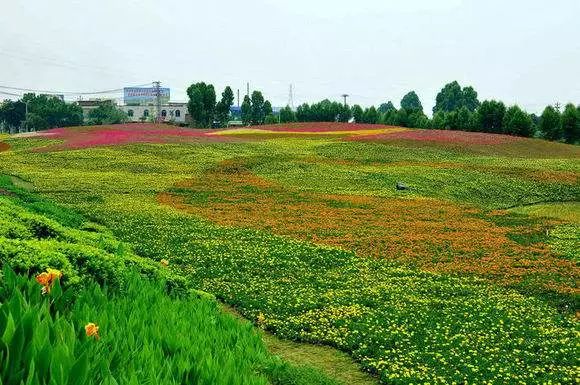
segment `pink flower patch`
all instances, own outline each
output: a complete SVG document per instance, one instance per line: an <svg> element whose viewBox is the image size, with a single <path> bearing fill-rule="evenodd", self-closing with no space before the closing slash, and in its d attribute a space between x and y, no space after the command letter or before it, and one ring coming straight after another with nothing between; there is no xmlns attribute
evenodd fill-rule
<svg viewBox="0 0 580 385"><path fill-rule="evenodd" d="M203 130L184 128L164 125L133 123L129 124L102 126L76 127L70 128L58 128L40 132L35 135L64 141L63 143L42 148L41 151L48 151L64 149L76 149L105 146L123 145L134 143L159 143L180 142L199 139L203 139L215 141L228 140L211 134L216 130Z"/></svg>

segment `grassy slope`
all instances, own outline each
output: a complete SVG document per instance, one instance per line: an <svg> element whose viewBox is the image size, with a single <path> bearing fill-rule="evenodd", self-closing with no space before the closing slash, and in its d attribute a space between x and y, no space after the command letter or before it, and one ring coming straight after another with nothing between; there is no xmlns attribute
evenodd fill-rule
<svg viewBox="0 0 580 385"><path fill-rule="evenodd" d="M28 378L32 384L47 384L50 378L60 383L88 384L179 383L190 381L201 384L336 384L332 379L304 364L291 366L270 355L252 326L222 312L216 302L207 296L185 294L183 285L178 298L165 295L166 288L184 284L156 262L138 257L130 252L103 227L89 222L73 211L65 209L17 188L7 176L0 176L0 261L20 273L33 275L47 268L59 268L63 273L62 283L70 289L63 298L75 298L72 309L62 301L58 289L53 289L51 297L54 308L50 312L48 302L40 297L40 286L32 279L22 276L17 284L0 279L0 353L6 360L0 372L0 383L12 384ZM79 336L87 321L99 324L102 338L98 343ZM162 284L151 283L147 278L169 280ZM42 362L52 362L50 373ZM109 287L104 293L96 282ZM148 275L135 275L135 270Z"/></svg>
<svg viewBox="0 0 580 385"><path fill-rule="evenodd" d="M529 195L520 191L522 186L535 190L532 201L568 199L577 192L577 184L569 184L570 173L577 175L577 159L540 159L534 162L509 158L485 157L473 158L456 151L431 149L411 152L385 145L365 144L344 144L326 140L297 140L287 139L267 143L141 146L43 154L11 153L12 171L32 182L40 191L110 224L119 236L134 243L138 253L155 258L165 256L183 267L188 279L240 308L245 315L255 319L262 311L266 326L284 336L332 344L352 353L368 369L392 375L402 383L433 375L452 380L494 378L510 382L525 378L525 374L539 369L538 377L565 379L571 367L565 356L575 357L574 351L562 352L555 347L564 346L573 325L548 306L504 289L495 288L482 282L421 273L376 262L361 262L351 254L289 241L260 232L220 228L192 216L157 206L154 194L168 190L179 181L200 175L221 160L241 157L254 158L268 152L286 160L257 163L254 172L287 186L319 192L332 191L377 195L393 194L388 168L407 167L394 162L456 162L464 169L458 180L452 171L442 179L452 181L453 190L429 189L429 184L442 178L437 167L403 168L400 175L407 177L421 176L418 194L461 201L475 193L484 208L505 207L520 204ZM478 346L456 339L462 336L479 336L489 343ZM526 354L542 349L542 363L536 363ZM543 373L537 365L555 365L553 374ZM508 338L498 324L510 323ZM490 199L495 193L501 198L497 205ZM470 365L478 367L478 374L468 372ZM538 179L534 174L539 171L550 173ZM454 367L462 368L458 376L449 370ZM541 330L550 331L550 338L537 333ZM471 172L472 162L483 171ZM502 353L495 359L488 349ZM445 305L443 312L437 311L442 300ZM499 366L504 374L494 372ZM479 353L470 358L473 349Z"/></svg>

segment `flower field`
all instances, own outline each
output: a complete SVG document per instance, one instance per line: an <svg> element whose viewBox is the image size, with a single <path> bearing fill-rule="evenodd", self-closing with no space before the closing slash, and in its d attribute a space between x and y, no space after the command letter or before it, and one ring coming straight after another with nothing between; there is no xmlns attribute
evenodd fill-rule
<svg viewBox="0 0 580 385"><path fill-rule="evenodd" d="M22 223L19 227L3 221L0 258L21 273L57 268L63 271L63 284L82 285L87 276L103 282L122 275L119 286L133 278L125 273L135 267L151 276L161 274L174 288L207 291L236 309L255 324L283 338L335 347L351 355L364 371L371 373L383 384L573 384L580 378L578 311L578 198L580 194L580 148L561 144L484 134L410 130L393 127L313 123L217 131L201 131L141 125L55 130L47 136L8 138L9 148L0 153L0 173L7 175L0 189L1 216L16 212ZM16 205L8 181L16 179L31 186L29 192L66 208L67 214L51 215L52 222L37 218L40 203L22 198ZM94 322L103 343L112 322L97 318L95 309L87 321L78 319L78 327ZM250 376L255 361L272 368L268 357L251 362L231 362L231 367L249 375L247 383L261 383ZM29 217L46 224L57 235L38 239ZM227 349L226 328L216 330L217 350ZM151 322L178 322L174 344L181 344L183 322L173 319ZM88 271L78 262L87 260L105 267ZM111 300L111 313L127 305L121 298ZM33 253L48 250L47 262L38 264ZM198 305L178 303L178 313ZM398 181L408 185L410 190L397 191ZM261 372L270 382L274 368Z"/></svg>

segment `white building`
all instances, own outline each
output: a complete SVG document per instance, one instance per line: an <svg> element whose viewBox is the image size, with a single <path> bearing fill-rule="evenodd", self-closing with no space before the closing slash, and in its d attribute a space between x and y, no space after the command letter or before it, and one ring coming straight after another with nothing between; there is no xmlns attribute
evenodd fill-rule
<svg viewBox="0 0 580 385"><path fill-rule="evenodd" d="M186 123L187 111L187 103L178 103L170 102L161 106L161 117L162 121L172 121L178 123ZM157 106L125 105L120 107L128 116L131 122L149 121L155 118L157 111Z"/></svg>

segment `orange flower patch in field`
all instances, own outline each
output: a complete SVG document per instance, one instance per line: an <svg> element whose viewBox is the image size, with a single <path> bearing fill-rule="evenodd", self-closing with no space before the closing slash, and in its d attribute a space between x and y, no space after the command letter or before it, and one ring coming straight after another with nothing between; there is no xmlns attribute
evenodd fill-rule
<svg viewBox="0 0 580 385"><path fill-rule="evenodd" d="M4 142L0 142L0 152L8 151L10 149L10 145L9 144Z"/></svg>
<svg viewBox="0 0 580 385"><path fill-rule="evenodd" d="M534 276L551 277L544 284L561 292L574 292L578 269L573 262L552 257L547 246L541 243L525 246L510 239L509 234L515 228L500 226L485 218L479 210L440 200L423 198L387 198L353 195L328 195L289 190L254 175L238 163L224 162L220 167L205 174L202 178L184 181L173 191L158 195L159 202L201 216L221 225L258 229L320 244L335 246L354 251L359 255L388 259L416 266L424 270L451 273L471 273L492 278L501 283L512 284Z"/></svg>

